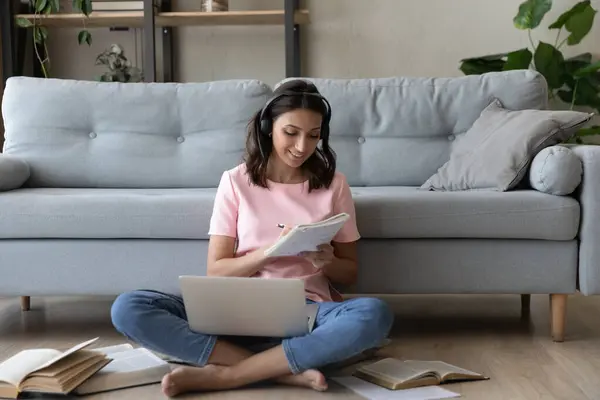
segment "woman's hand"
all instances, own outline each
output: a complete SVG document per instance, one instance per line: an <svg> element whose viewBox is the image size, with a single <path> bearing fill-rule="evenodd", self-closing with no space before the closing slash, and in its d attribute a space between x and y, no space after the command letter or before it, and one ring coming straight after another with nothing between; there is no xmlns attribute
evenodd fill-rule
<svg viewBox="0 0 600 400"><path fill-rule="evenodd" d="M255 251L259 254L262 255L265 260L269 258L263 254L277 242L272 243L272 244L264 246L260 248ZM278 240L282 237L286 235L290 232L292 228L290 226L286 225L282 228L280 228L281 230Z"/></svg>
<svg viewBox="0 0 600 400"><path fill-rule="evenodd" d="M329 243L318 246L318 251L300 253L299 256L304 258L312 263L316 268L321 269L333 261L335 257L334 253L334 249Z"/></svg>

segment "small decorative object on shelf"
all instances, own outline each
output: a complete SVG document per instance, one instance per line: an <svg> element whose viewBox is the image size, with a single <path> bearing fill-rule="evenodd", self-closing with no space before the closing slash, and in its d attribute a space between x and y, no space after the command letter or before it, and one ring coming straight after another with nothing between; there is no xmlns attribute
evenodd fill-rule
<svg viewBox="0 0 600 400"><path fill-rule="evenodd" d="M100 76L98 80L102 82L121 82L125 83L132 82L141 82L143 78L142 72L138 67L132 66L130 61L125 56L123 48L117 44L113 44L96 58L96 65L105 65L109 70Z"/></svg>
<svg viewBox="0 0 600 400"><path fill-rule="evenodd" d="M202 0L201 6L201 10L204 12L219 12L228 11L229 7L228 2L229 4L229 0Z"/></svg>

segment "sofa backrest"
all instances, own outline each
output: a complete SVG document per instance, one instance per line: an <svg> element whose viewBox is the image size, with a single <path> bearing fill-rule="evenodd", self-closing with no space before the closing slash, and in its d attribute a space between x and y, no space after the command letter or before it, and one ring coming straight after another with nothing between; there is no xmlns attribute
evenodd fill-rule
<svg viewBox="0 0 600 400"><path fill-rule="evenodd" d="M328 100L332 106L331 137L331 146L337 154L338 169L344 173L352 186L420 186L448 160L453 141L469 129L485 107L498 97L507 109L544 109L548 106L546 81L541 74L531 70L521 70L481 75L444 78L422 78L400 77L373 79L310 79Z"/></svg>
<svg viewBox="0 0 600 400"><path fill-rule="evenodd" d="M3 101L2 111L6 127L4 153L21 157L30 164L32 174L27 186L74 187L127 187L131 188L180 187L216 187L223 171L242 162L247 124L252 116L272 94L270 86L255 80L238 80L198 83L127 84L20 77L8 79Z"/></svg>
<svg viewBox="0 0 600 400"><path fill-rule="evenodd" d="M21 157L30 164L32 174L27 186L152 188L159 187L216 187L223 171L241 163L248 121L272 94L272 88L258 80L236 80L196 83L128 84L16 77L8 80L2 107L6 130L4 152ZM482 111L496 97L509 109L547 108L547 85L542 75L529 69L474 76L443 78L422 78L400 77L369 79L342 79L306 78L314 82L332 106L331 145L337 154L338 170L344 173L352 186L420 186L448 160L453 141L469 129Z"/></svg>

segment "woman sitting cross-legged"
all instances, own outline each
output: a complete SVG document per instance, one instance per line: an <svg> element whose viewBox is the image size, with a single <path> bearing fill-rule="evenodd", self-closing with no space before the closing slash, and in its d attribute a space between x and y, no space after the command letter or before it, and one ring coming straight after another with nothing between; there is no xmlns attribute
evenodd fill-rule
<svg viewBox="0 0 600 400"><path fill-rule="evenodd" d="M111 312L113 324L126 337L147 348L179 359L194 365L178 367L162 379L162 389L165 395L172 396L186 392L231 389L262 381L272 380L284 384L304 386L321 391L328 389L326 380L319 369L330 364L344 361L378 345L388 336L394 317L385 302L374 298L362 297L344 300L331 284L352 285L357 277L357 242L359 238L353 201L348 183L343 175L336 171L335 155L329 145L330 106L313 84L300 80L291 80L275 89L274 96L253 118L248 129L245 163L223 173L218 188L210 223L207 274L213 276L267 278L301 278L305 283L307 303L318 303L318 311L313 332L302 336L277 339L268 350L254 353L245 345L254 339L208 335L192 331L187 323L184 305L181 297L148 290L140 290L121 294L113 304ZM348 213L351 217L336 235L331 244L324 245L317 251L293 257L268 257L263 253L284 233L276 224L283 223L289 226L319 221L342 212Z"/></svg>

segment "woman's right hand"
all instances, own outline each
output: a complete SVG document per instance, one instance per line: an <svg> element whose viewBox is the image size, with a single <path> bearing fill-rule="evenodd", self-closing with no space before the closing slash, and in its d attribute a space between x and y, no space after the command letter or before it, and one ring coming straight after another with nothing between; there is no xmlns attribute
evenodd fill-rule
<svg viewBox="0 0 600 400"><path fill-rule="evenodd" d="M284 236L288 234L291 230L292 229L291 226L287 225L284 225L284 229L283 227L282 230L280 234L279 239Z"/></svg>
<svg viewBox="0 0 600 400"><path fill-rule="evenodd" d="M208 268L208 273L212 276L241 276L245 277L252 276L276 257L270 257L265 255L265 251L272 245L265 246L257 249L240 257L236 257L234 253L235 239L231 237L221 236L212 236L209 243ZM275 227L275 229L281 229L280 238L288 234L291 229L286 227L282 228Z"/></svg>
<svg viewBox="0 0 600 400"><path fill-rule="evenodd" d="M257 252L264 257L264 260L267 261L267 260L276 258L278 257L270 257L265 255L265 252L275 244L276 242L273 243L269 245L265 246L264 246L258 249ZM278 240L280 239L289 233L292 229L290 225L284 225L284 228L280 228L281 230Z"/></svg>

